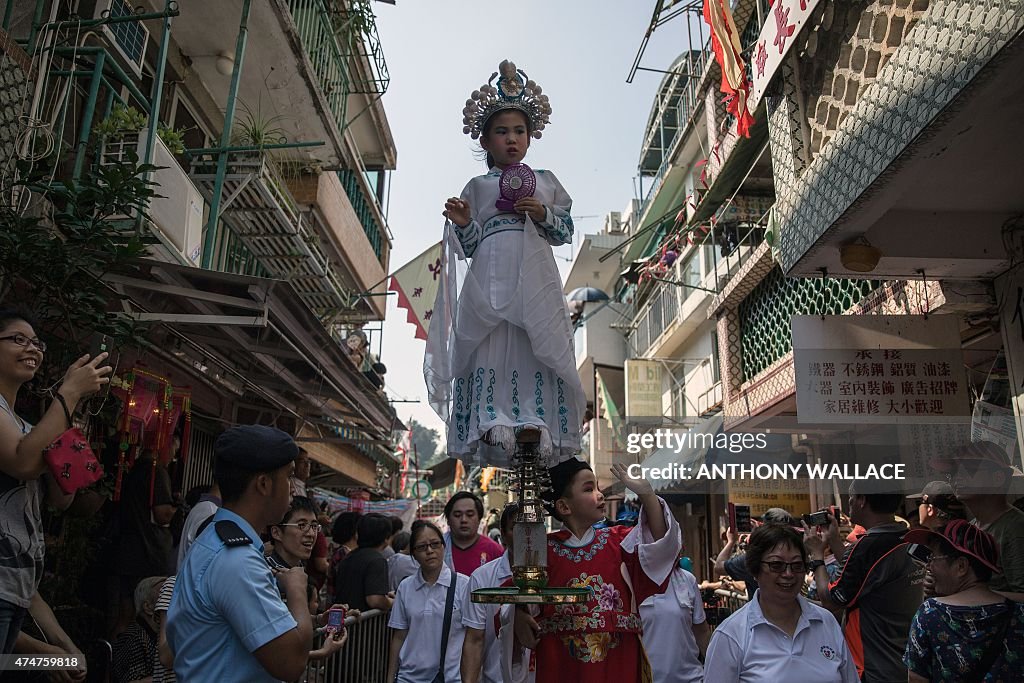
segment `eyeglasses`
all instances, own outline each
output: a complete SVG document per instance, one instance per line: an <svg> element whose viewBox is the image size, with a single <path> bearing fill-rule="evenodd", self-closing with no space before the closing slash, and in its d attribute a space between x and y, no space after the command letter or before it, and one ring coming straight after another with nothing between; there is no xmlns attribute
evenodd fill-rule
<svg viewBox="0 0 1024 683"><path fill-rule="evenodd" d="M278 527L286 527L293 526L298 528L301 533L305 533L308 531L319 532L322 527L321 523L315 522L300 521L302 522L295 523L279 524Z"/></svg>
<svg viewBox="0 0 1024 683"><path fill-rule="evenodd" d="M781 574L785 573L787 567L795 574L805 573L807 566L804 561L796 561L788 563L780 561L762 561L761 564L767 566L770 572L776 574Z"/></svg>
<svg viewBox="0 0 1024 683"><path fill-rule="evenodd" d="M0 341L10 341L19 346L27 348L31 345L38 349L41 353L45 353L47 346L47 344L38 338L30 338L22 334L15 334L4 337L0 337Z"/></svg>
<svg viewBox="0 0 1024 683"><path fill-rule="evenodd" d="M431 542L418 544L412 547L412 551L420 553L427 551L428 549L434 551L438 550L444 546L443 542L437 541Z"/></svg>

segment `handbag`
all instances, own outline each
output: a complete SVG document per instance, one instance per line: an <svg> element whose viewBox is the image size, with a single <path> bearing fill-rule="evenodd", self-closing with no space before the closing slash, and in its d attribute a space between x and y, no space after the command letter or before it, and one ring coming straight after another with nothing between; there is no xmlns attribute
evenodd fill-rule
<svg viewBox="0 0 1024 683"><path fill-rule="evenodd" d="M449 632L453 614L454 599L457 583L458 574L452 568L451 573L451 581L447 591L441 644L439 669L431 683L445 683L445 674L444 676L446 654Z"/></svg>
<svg viewBox="0 0 1024 683"><path fill-rule="evenodd" d="M63 409L69 428L48 446L43 452L44 459L53 478L63 493L68 495L99 480L103 475L103 469L90 446L88 440L80 429L74 426L71 414L62 395L55 394Z"/></svg>

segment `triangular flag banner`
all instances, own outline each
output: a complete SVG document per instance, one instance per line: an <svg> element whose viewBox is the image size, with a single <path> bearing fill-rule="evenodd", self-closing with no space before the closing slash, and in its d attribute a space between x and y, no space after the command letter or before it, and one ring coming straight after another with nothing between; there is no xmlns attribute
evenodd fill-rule
<svg viewBox="0 0 1024 683"><path fill-rule="evenodd" d="M439 241L394 273L390 279L389 290L398 293L398 305L407 310L407 322L416 326L415 338L426 340L441 271L441 242Z"/></svg>
<svg viewBox="0 0 1024 683"><path fill-rule="evenodd" d="M616 441L621 443L622 439L622 420L617 407L613 400L600 372L597 372L598 390L598 399L606 421L613 434Z"/></svg>

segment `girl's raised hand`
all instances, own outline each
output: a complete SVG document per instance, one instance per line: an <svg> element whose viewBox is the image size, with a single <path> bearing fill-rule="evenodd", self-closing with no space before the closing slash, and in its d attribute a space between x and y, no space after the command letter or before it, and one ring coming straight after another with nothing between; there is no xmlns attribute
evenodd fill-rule
<svg viewBox="0 0 1024 683"><path fill-rule="evenodd" d="M443 214L446 218L459 227L465 227L471 222L469 202L456 197L450 197L445 204L445 210Z"/></svg>

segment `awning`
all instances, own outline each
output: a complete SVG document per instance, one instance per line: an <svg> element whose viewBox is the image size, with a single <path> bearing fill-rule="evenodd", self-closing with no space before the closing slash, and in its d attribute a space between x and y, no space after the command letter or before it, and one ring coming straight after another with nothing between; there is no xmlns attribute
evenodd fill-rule
<svg viewBox="0 0 1024 683"><path fill-rule="evenodd" d="M158 354L170 356L235 399L240 404L269 404L314 427L315 433L299 440L348 443L386 462L391 460L391 432L397 419L385 395L376 389L345 355L340 346L287 282L220 272L144 259L138 261L133 275L109 275L104 278L122 297L123 316L139 321L163 324L150 335Z"/></svg>

